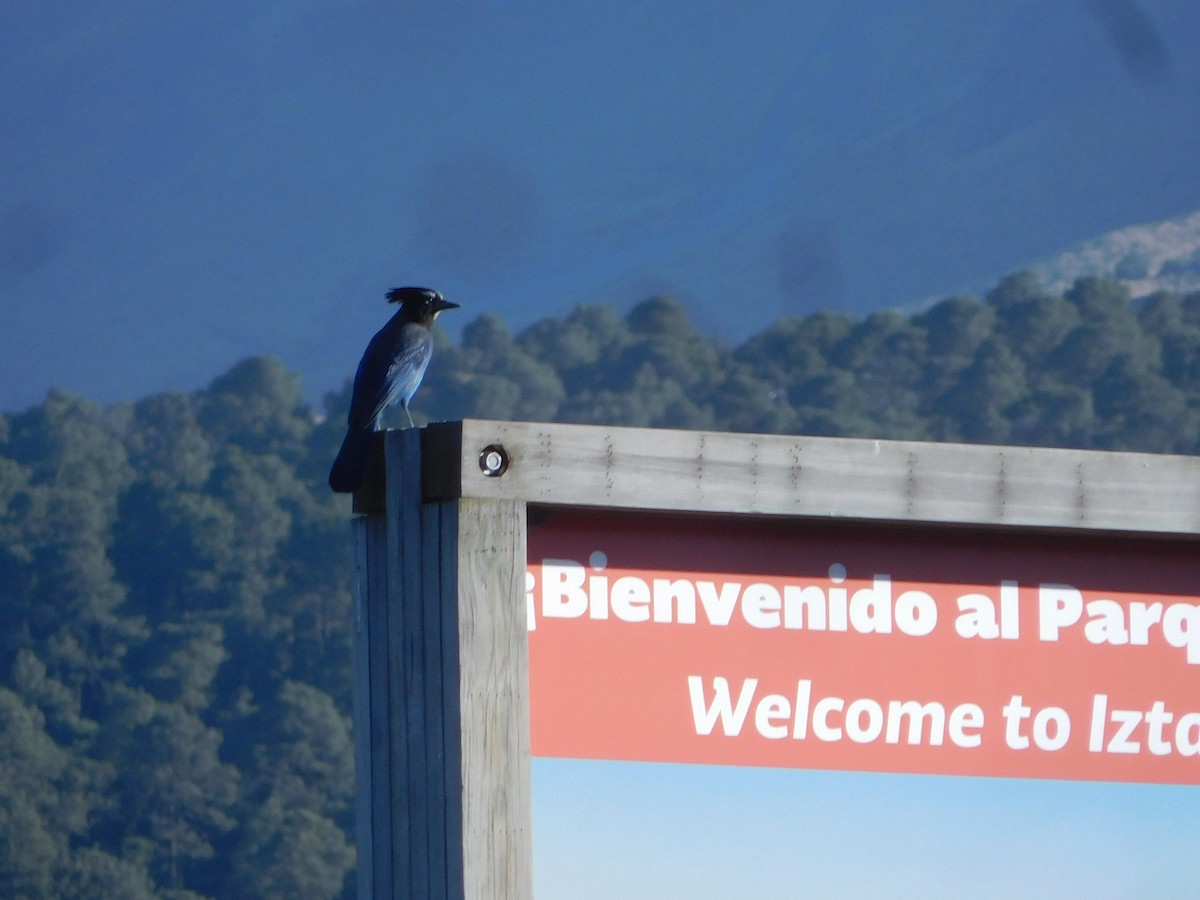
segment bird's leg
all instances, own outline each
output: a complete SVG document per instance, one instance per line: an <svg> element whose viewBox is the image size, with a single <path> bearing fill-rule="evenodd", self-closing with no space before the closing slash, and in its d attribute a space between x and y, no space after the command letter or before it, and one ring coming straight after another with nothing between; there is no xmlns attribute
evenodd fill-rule
<svg viewBox="0 0 1200 900"><path fill-rule="evenodd" d="M408 420L408 424L410 428L415 427L414 423L408 408L408 403L406 400L402 400L400 405L404 412Z"/></svg>

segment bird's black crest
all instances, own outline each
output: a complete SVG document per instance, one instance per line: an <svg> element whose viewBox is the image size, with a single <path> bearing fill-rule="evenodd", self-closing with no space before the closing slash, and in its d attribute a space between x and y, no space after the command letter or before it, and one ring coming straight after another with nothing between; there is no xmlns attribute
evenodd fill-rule
<svg viewBox="0 0 1200 900"><path fill-rule="evenodd" d="M400 287L389 290L386 295L389 302L396 303L402 303L412 300L439 300L443 298L440 293L431 289L422 287Z"/></svg>

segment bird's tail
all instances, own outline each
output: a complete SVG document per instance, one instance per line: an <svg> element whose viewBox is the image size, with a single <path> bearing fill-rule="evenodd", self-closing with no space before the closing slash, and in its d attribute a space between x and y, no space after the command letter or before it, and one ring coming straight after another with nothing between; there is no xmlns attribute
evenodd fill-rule
<svg viewBox="0 0 1200 900"><path fill-rule="evenodd" d="M372 438L375 432L370 429L349 428L337 456L334 461L329 474L329 485L335 493L352 493L360 486L372 447Z"/></svg>

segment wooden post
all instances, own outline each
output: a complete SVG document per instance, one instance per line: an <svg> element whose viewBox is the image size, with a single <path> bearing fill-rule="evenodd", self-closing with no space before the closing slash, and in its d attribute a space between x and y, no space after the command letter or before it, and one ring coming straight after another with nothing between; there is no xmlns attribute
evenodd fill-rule
<svg viewBox="0 0 1200 900"><path fill-rule="evenodd" d="M523 583L526 563L524 502L508 499L423 499L421 432L410 430L383 433L383 505L370 497L356 497L356 508L370 511L354 521L358 572L355 633L355 701L358 778L358 888L360 897L526 898L532 895L527 641Z"/></svg>

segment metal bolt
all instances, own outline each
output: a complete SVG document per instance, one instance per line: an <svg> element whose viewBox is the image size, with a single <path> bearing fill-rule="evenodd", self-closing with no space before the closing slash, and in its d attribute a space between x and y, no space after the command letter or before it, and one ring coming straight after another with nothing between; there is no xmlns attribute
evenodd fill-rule
<svg viewBox="0 0 1200 900"><path fill-rule="evenodd" d="M493 444L483 448L479 455L479 465L483 474L488 477L498 477L504 474L509 464L508 454L501 445Z"/></svg>

